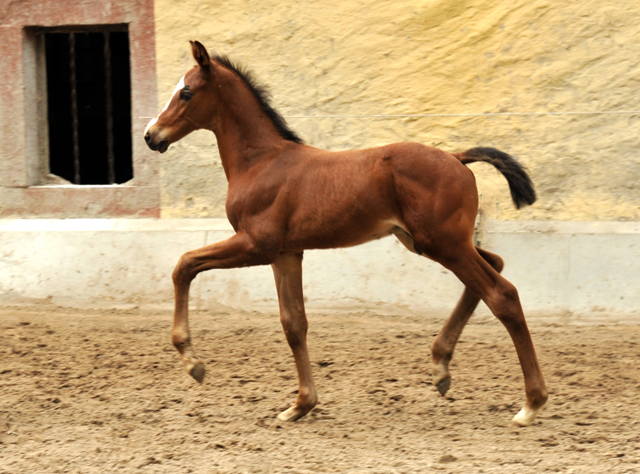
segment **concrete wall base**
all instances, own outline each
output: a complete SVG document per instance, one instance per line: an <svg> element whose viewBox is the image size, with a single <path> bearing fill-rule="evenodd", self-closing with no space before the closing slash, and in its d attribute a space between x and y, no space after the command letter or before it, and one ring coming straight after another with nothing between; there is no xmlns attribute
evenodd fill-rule
<svg viewBox="0 0 640 474"><path fill-rule="evenodd" d="M156 305L170 307L173 296L171 271L182 253L229 237L233 231L225 219L120 219L16 220L0 219L0 304L22 304L43 301L74 307L91 306ZM508 222L490 221L482 231L483 247L501 255L507 263L503 274L517 286L526 314L600 318L637 318L640 314L640 222ZM304 264L306 297L309 306L336 306L393 307L413 311L451 311L461 293L462 285L451 273L433 262L410 253L392 237L353 248L306 251ZM208 271L198 276L192 287L191 300L193 308L206 308L218 304L246 309L276 305L276 292L270 267ZM489 312L483 306L479 313Z"/></svg>

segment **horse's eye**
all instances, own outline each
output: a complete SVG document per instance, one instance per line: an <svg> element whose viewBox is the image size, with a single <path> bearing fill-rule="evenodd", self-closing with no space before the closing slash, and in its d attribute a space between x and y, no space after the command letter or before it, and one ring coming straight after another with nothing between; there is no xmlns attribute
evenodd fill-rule
<svg viewBox="0 0 640 474"><path fill-rule="evenodd" d="M186 90L182 90L180 93L180 99L186 101L190 100L192 96L192 94L190 91Z"/></svg>

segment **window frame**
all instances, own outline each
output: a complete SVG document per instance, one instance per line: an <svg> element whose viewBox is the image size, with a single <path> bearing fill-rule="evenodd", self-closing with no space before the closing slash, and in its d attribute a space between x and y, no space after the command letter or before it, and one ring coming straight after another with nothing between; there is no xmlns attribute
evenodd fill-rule
<svg viewBox="0 0 640 474"><path fill-rule="evenodd" d="M26 0L0 17L0 68L4 76L0 85L0 217L50 217L54 218L109 217L160 217L159 157L144 144L143 133L147 122L141 118L157 114L157 85L156 81L153 0L122 0L110 10L104 9L101 0L83 0L81 10L76 0L61 0L55 3L44 0ZM127 25L130 52L133 179L120 185L88 185L56 184L55 179L48 179L48 136L44 42L42 31L51 32L57 27L64 31L99 28L108 25Z"/></svg>
<svg viewBox="0 0 640 474"><path fill-rule="evenodd" d="M47 60L46 50L46 35L50 34L77 35L85 33L125 33L129 39L128 24L112 24L110 25L88 25L57 27L37 27L27 28L26 35L35 35L35 39L38 68ZM49 120L45 120L45 130L40 132L49 136L38 149L41 161L35 176L38 184L72 184L87 185L84 183L72 183L73 179L61 177L52 173L51 168L50 132ZM113 99L109 100L105 97L105 101L112 103L110 108L105 107L105 141L111 136L111 142L107 149L107 181L114 179L112 183L103 182L99 184L125 184L129 181L119 183L115 183L116 157L112 152L116 142L113 131L113 121L116 105ZM43 109L40 113L44 113L48 118L49 96L49 89L50 72L44 68L44 74L38 71L37 88L37 94L43 105ZM102 79L103 85L108 76L111 83L110 87L113 88L113 77L105 69ZM73 154L65 158L75 165L75 158ZM82 140L81 136L74 134L74 137L69 137L70 140ZM107 64L111 65L114 55L108 61L103 63L106 69ZM89 156L80 150L80 159ZM131 78L129 73L128 81L131 88ZM82 176L82 167L80 167L80 175ZM71 103L71 95L67 98ZM77 68L81 67L79 62ZM131 109L129 112L130 121ZM40 78L44 76L44 81Z"/></svg>

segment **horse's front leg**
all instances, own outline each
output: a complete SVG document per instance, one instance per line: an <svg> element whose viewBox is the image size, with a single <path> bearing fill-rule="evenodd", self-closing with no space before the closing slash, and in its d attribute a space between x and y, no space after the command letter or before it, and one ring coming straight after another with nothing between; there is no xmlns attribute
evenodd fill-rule
<svg viewBox="0 0 640 474"><path fill-rule="evenodd" d="M190 284L197 274L203 271L218 268L231 268L272 263L273 258L266 253L261 251L246 234L239 233L224 241L200 248L183 254L173 272L173 279L175 294L175 304L174 323L172 333L172 342L180 353L186 370L197 382L202 382L205 374L204 364L197 357L192 345L188 321L188 304Z"/></svg>
<svg viewBox="0 0 640 474"><path fill-rule="evenodd" d="M317 404L317 394L313 380L306 339L308 325L305 313L302 285L302 253L297 254L280 254L272 264L278 294L281 320L286 337L294 356L299 379L299 389L297 399L294 405L277 416L282 421L294 421L307 414Z"/></svg>

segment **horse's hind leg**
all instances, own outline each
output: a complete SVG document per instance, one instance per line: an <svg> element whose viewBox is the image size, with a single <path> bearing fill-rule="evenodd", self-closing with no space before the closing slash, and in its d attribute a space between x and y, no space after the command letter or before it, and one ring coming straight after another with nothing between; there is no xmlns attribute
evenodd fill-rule
<svg viewBox="0 0 640 474"><path fill-rule="evenodd" d="M451 382L451 376L449 370L449 364L452 358L455 347L464 327L467 323L481 298L475 293L466 287L462 296L453 312L437 336L432 346L433 374L433 383L443 397L449 389ZM491 265L497 272L501 272L503 268L503 262L500 257L485 250L476 247L476 249L483 259Z"/></svg>
<svg viewBox="0 0 640 474"><path fill-rule="evenodd" d="M456 307L436 338L432 346L433 374L433 383L443 397L450 388L451 380L449 365L457 342L464 328L481 299L477 294L465 287L463 294ZM503 261L499 256L480 248L476 247L477 252L500 274L504 265ZM394 233L401 243L409 250L414 253L419 254L411 235L401 229Z"/></svg>
<svg viewBox="0 0 640 474"><path fill-rule="evenodd" d="M529 425L546 402L548 396L545 382L535 352L533 344L520 303L516 288L499 274L478 252L471 244L463 244L461 248L450 249L438 259L444 266L454 272L470 291L479 296L487 305L495 316L503 323L513 340L523 373L525 382L526 402L523 408L512 420L517 424L523 426Z"/></svg>
<svg viewBox="0 0 640 474"><path fill-rule="evenodd" d="M305 313L302 285L302 253L298 254L280 254L272 264L279 302L281 322L288 342L292 350L294 357L299 379L299 389L297 399L294 405L278 415L278 419L285 421L294 421L307 414L317 404L317 394L313 380L310 361L307 348L306 337L308 325Z"/></svg>

